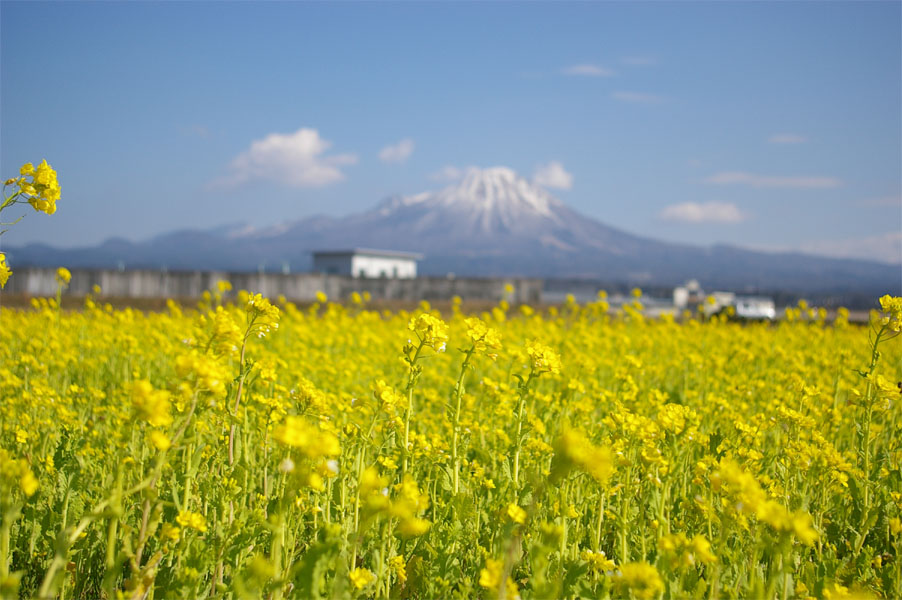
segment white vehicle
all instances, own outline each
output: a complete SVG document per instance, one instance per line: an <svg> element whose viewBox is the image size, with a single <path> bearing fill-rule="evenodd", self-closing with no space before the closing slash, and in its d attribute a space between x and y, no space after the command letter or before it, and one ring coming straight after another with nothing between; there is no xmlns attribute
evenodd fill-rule
<svg viewBox="0 0 902 600"><path fill-rule="evenodd" d="M768 298L752 297L737 297L733 302L734 314L734 318L746 320L774 320L776 317L776 313L774 301Z"/></svg>

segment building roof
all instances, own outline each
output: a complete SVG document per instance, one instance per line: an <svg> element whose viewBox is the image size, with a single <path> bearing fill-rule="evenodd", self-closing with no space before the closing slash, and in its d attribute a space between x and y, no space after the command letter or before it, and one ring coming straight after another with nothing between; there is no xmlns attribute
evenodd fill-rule
<svg viewBox="0 0 902 600"><path fill-rule="evenodd" d="M414 260L422 260L425 255L418 253L390 250L383 250L364 248L354 248L350 249L322 250L312 251L313 257L322 256L343 256L360 255L393 258L400 258Z"/></svg>

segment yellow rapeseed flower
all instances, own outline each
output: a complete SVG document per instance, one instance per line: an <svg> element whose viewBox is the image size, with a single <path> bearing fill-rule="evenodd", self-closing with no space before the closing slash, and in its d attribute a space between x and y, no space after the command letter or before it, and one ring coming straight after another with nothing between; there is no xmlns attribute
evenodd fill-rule
<svg viewBox="0 0 902 600"><path fill-rule="evenodd" d="M525 524L528 516L526 510L515 503L511 502L506 509L506 514L511 521L517 524Z"/></svg>
<svg viewBox="0 0 902 600"><path fill-rule="evenodd" d="M60 285L68 285L71 280L71 272L64 267L58 267L56 274L56 279Z"/></svg>
<svg viewBox="0 0 902 600"><path fill-rule="evenodd" d="M464 322L467 328L467 335L473 345L476 352L484 353L490 351L498 350L501 346L501 336L497 329L490 327L477 317L466 318ZM498 356L495 354L490 354L490 356Z"/></svg>
<svg viewBox="0 0 902 600"><path fill-rule="evenodd" d="M298 450L307 457L312 459L337 456L341 453L341 448L337 437L333 434L320 429L299 416L288 416L273 432L273 439L284 445Z"/></svg>
<svg viewBox="0 0 902 600"><path fill-rule="evenodd" d="M149 439L152 445L157 449L161 451L168 450L171 446L171 440L161 431L154 429L149 434Z"/></svg>
<svg viewBox="0 0 902 600"><path fill-rule="evenodd" d="M356 568L349 573L350 580L355 589L360 590L365 588L375 581L375 575L367 569L363 568Z"/></svg>
<svg viewBox="0 0 902 600"><path fill-rule="evenodd" d="M607 557L604 551L595 552L588 550L580 552L580 558L588 563L590 569L599 572L606 572L613 571L616 567L615 562Z"/></svg>
<svg viewBox="0 0 902 600"><path fill-rule="evenodd" d="M562 367L560 356L550 347L535 340L526 343L526 351L529 358L531 369L537 374L548 372L559 374Z"/></svg>
<svg viewBox="0 0 902 600"><path fill-rule="evenodd" d="M664 582L655 567L643 561L621 565L619 574L614 579L616 587L625 595L630 592L636 598L640 600L651 600L658 597L664 590Z"/></svg>
<svg viewBox="0 0 902 600"><path fill-rule="evenodd" d="M446 323L440 319L428 313L422 313L411 319L408 324L408 329L416 334L423 346L431 348L436 352L440 352L444 351L448 340L448 327Z"/></svg>
<svg viewBox="0 0 902 600"><path fill-rule="evenodd" d="M407 581L407 576L406 565L404 557L400 555L392 557L389 561L389 566L397 578L398 582L403 583Z"/></svg>
<svg viewBox="0 0 902 600"><path fill-rule="evenodd" d="M207 522L203 515L195 512L187 511L179 511L175 521L182 527L187 528L194 529L202 533L207 532Z"/></svg>
<svg viewBox="0 0 902 600"><path fill-rule="evenodd" d="M24 164L20 169L21 178L15 181L20 191L27 196L28 201L35 210L49 214L56 213L56 201L60 199L61 191L57 178L57 174L44 159L36 168L30 163ZM30 181L24 177L31 177Z"/></svg>
<svg viewBox="0 0 902 600"><path fill-rule="evenodd" d="M0 253L0 288L4 288L9 278L12 274L12 271L9 267L6 261L6 256L4 253Z"/></svg>
<svg viewBox="0 0 902 600"><path fill-rule="evenodd" d="M614 457L612 451L608 448L595 446L581 433L568 427L562 431L555 444L555 472L558 476L563 474L570 468L574 466L586 472L602 485L606 484L614 471Z"/></svg>
<svg viewBox="0 0 902 600"><path fill-rule="evenodd" d="M891 330L896 332L902 331L902 297L894 297L887 295L883 295L879 300L882 312L885 312L884 323Z"/></svg>
<svg viewBox="0 0 902 600"><path fill-rule="evenodd" d="M484 588L490 591L493 595L500 590L504 569L504 561L490 558L486 559L485 568L480 570L479 585ZM511 577L507 577L505 581L505 588L506 598L513 600L517 600L520 598L519 591L515 583Z"/></svg>
<svg viewBox="0 0 902 600"><path fill-rule="evenodd" d="M148 380L138 380L130 383L129 390L133 404L138 413L139 417L145 420L154 427L165 427L171 424L173 419L170 413L170 399L168 391L155 389Z"/></svg>

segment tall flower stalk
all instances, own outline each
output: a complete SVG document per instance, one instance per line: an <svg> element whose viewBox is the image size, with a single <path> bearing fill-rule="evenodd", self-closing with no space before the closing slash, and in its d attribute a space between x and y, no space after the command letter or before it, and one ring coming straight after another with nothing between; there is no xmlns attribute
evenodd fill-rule
<svg viewBox="0 0 902 600"><path fill-rule="evenodd" d="M494 351L500 348L501 335L496 330L489 327L478 318L467 318L465 322L467 329L467 335L471 342L470 348L463 350L464 356L454 390L454 403L449 407L452 426L452 488L455 495L459 493L460 452L459 448L461 424L461 405L464 392L464 379L471 360L474 354L488 352L489 357L493 359L497 356Z"/></svg>
<svg viewBox="0 0 902 600"><path fill-rule="evenodd" d="M445 351L448 338L448 326L439 318L427 313L423 313L409 320L408 327L409 331L413 332L417 340L416 344L411 340L403 347L402 358L408 367L408 378L405 390L407 401L404 417L404 433L402 451L402 474L407 473L410 461L410 423L414 408L414 391L418 379L423 369L418 363L424 356L423 352L427 349L434 353L440 353Z"/></svg>
<svg viewBox="0 0 902 600"><path fill-rule="evenodd" d="M562 367L559 355L549 347L537 341L533 340L526 344L526 353L529 360L530 370L525 378L519 375L515 376L519 381L517 407L515 412L516 426L515 448L512 473L514 486L519 490L520 484L519 474L520 470L520 459L522 447L525 440L525 434L523 430L523 425L525 418L526 402L530 392L530 386L536 378L545 373L559 374Z"/></svg>

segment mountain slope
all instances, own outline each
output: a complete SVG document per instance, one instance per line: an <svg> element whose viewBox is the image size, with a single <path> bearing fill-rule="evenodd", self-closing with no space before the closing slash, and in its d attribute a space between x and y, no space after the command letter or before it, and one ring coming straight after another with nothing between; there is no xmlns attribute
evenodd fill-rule
<svg viewBox="0 0 902 600"><path fill-rule="evenodd" d="M388 198L369 211L340 218L317 216L258 230L236 225L205 231L176 231L138 244L114 239L97 247L66 250L34 245L8 251L13 265L124 266L179 269L278 270L287 263L293 271L310 269L312 250L363 247L416 251L426 255L419 271L426 274L503 275L580 278L671 285L696 277L708 286L823 291L898 292L902 285L899 267L866 261L832 259L799 254L766 254L727 246L701 247L661 242L623 232L580 214L507 168L471 169L458 184L436 192Z"/></svg>

